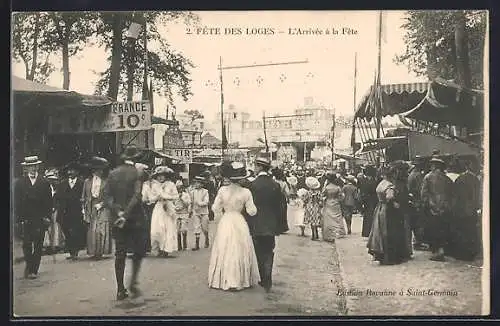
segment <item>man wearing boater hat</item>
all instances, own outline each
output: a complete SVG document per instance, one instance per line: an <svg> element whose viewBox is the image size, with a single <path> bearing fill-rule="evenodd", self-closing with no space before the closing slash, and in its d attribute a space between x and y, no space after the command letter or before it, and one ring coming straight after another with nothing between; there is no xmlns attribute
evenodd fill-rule
<svg viewBox="0 0 500 326"><path fill-rule="evenodd" d="M121 156L123 163L109 173L108 180L104 190L104 202L111 211L112 235L115 240L115 272L117 284L117 300L123 300L128 297L128 293L124 285L124 276L126 256L128 247L133 250L132 264L132 274L129 290L134 298L140 296L141 292L138 287L138 274L140 269L141 263L146 251L145 215L141 205L142 195L142 180L139 172L134 165L134 160L140 156L141 152L134 146L130 146L126 148Z"/></svg>
<svg viewBox="0 0 500 326"><path fill-rule="evenodd" d="M254 245L258 262L261 279L260 285L264 287L268 293L272 286L272 270L274 258L275 239L281 232L284 226L280 225L282 213L282 206L279 202L282 200L281 189L278 183L274 181L269 172L271 165L269 160L265 158L257 158L255 161L255 171L257 175L256 179L251 183L250 188L257 209L257 213L254 217L250 219Z"/></svg>
<svg viewBox="0 0 500 326"><path fill-rule="evenodd" d="M31 279L37 278L43 247L43 238L46 228L50 225L52 210L52 200L51 189L48 182L38 173L39 165L43 162L36 156L25 157L25 161L21 163L25 170L27 175L22 177L15 182L14 187L14 215L21 228L21 234L23 242L23 251L26 264L23 277Z"/></svg>

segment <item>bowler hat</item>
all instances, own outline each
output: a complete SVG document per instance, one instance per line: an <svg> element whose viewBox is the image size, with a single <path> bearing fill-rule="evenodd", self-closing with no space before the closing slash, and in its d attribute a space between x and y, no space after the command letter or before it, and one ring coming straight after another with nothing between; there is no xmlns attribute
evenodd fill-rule
<svg viewBox="0 0 500 326"><path fill-rule="evenodd" d="M89 163L90 167L93 169L104 169L108 167L109 165L109 161L104 158L96 156L95 156L93 157L92 157Z"/></svg>
<svg viewBox="0 0 500 326"><path fill-rule="evenodd" d="M29 157L25 157L24 161L20 164L24 166L34 165L38 165L42 163L44 163L40 160L39 160L38 156L27 156Z"/></svg>
<svg viewBox="0 0 500 326"><path fill-rule="evenodd" d="M135 145L131 145L126 147L121 155L121 158L125 160L129 159L133 159L138 158L141 154L141 152Z"/></svg>

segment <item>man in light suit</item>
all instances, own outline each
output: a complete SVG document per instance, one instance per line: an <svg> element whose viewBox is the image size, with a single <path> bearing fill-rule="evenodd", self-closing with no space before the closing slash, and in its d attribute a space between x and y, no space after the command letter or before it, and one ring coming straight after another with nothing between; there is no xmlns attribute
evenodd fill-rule
<svg viewBox="0 0 500 326"><path fill-rule="evenodd" d="M275 236L279 235L282 207L280 203L282 196L281 189L278 183L274 181L269 172L271 166L270 161L264 158L257 158L255 162L255 171L257 175L256 179L251 183L250 188L254 202L257 208L257 213L249 222L253 239L258 262L261 279L260 285L265 288L266 292L269 292L272 286L272 270L274 258Z"/></svg>
<svg viewBox="0 0 500 326"><path fill-rule="evenodd" d="M133 146L126 148L121 156L123 163L109 173L107 184L104 189L104 202L110 210L111 216L111 222L113 226L112 235L115 240L115 272L117 283L117 300L123 300L128 297L128 293L124 285L124 274L127 249L131 248L133 252L132 263L132 275L129 289L134 298L141 295L137 280L142 260L146 252L146 235L145 228L146 220L142 205L142 180L139 172L134 165L134 159L138 158L141 154L140 150Z"/></svg>

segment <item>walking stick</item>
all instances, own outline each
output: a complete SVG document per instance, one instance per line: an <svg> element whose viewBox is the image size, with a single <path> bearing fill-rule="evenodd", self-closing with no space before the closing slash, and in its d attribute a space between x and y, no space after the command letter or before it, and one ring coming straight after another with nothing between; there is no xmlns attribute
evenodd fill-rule
<svg viewBox="0 0 500 326"><path fill-rule="evenodd" d="M53 263L56 263L56 259L55 242L56 232L56 228L57 218L56 220L57 214L57 210L55 210L52 215L52 232L51 243L52 255L52 259Z"/></svg>

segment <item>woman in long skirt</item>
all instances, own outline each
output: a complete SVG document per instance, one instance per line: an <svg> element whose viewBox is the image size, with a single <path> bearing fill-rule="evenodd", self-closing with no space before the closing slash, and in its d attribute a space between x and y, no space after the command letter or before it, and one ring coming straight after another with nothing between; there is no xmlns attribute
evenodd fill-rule
<svg viewBox="0 0 500 326"><path fill-rule="evenodd" d="M103 193L106 182L105 174L104 173L108 166L108 162L105 158L93 157L91 161L92 176L85 180L83 189L82 198L84 210L84 220L88 223L89 227L87 233L87 254L95 259L102 259L103 255L109 255L112 251L110 216L109 210L103 204Z"/></svg>
<svg viewBox="0 0 500 326"><path fill-rule="evenodd" d="M318 228L321 226L321 209L322 203L321 190L320 192L321 185L318 179L314 177L307 177L305 181L307 188L309 189L306 195L304 200L305 208L305 223L311 226L312 238L310 239L314 241L319 240Z"/></svg>
<svg viewBox="0 0 500 326"><path fill-rule="evenodd" d="M397 201L397 190L392 180L396 178L397 169L392 167L386 171L382 171L383 179L378 185L376 190L379 202L374 212L374 218L367 246L369 254L373 256L375 261L379 261L382 265L398 264L407 261L409 258L406 242L406 235L404 215L400 208L401 203Z"/></svg>
<svg viewBox="0 0 500 326"><path fill-rule="evenodd" d="M177 251L177 230L175 210L175 202L179 197L178 191L173 181L174 171L166 166L158 166L155 170L151 177L153 178L151 188L151 192L148 199L151 202L155 202L155 207L153 208L151 224L151 253L160 257L167 257L169 253Z"/></svg>
<svg viewBox="0 0 500 326"><path fill-rule="evenodd" d="M361 185L360 186L360 192L362 204L363 209L362 210L363 219L362 230L362 237L368 238L372 227L374 210L377 205L378 201L376 191L377 186L376 177L376 172L375 168L371 166L367 166L364 172L365 176Z"/></svg>
<svg viewBox="0 0 500 326"><path fill-rule="evenodd" d="M230 170L225 172L226 176L231 181L229 185L221 187L214 201L213 210L218 223L211 254L208 273L208 284L210 288L226 290L240 290L257 285L260 279L257 257L248 225L242 213L244 210L250 217L256 215L257 209L254 204L251 191L239 185L239 181L246 177L246 170L243 164L234 161Z"/></svg>
<svg viewBox="0 0 500 326"><path fill-rule="evenodd" d="M45 235L43 245L44 249L48 252L53 254L57 252L64 247L64 235L60 226L57 220L58 212L57 186L59 182L58 172L55 169L46 171L45 176L51 188L52 202L53 203L52 208L51 223L49 226L48 230L45 231Z"/></svg>
<svg viewBox="0 0 500 326"><path fill-rule="evenodd" d="M338 238L342 238L346 236L346 230L341 208L342 194L342 189L335 184L336 175L332 173L327 173L326 177L327 183L323 191L323 196L325 199L322 214L322 235L324 241L333 242Z"/></svg>

